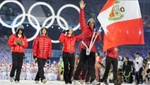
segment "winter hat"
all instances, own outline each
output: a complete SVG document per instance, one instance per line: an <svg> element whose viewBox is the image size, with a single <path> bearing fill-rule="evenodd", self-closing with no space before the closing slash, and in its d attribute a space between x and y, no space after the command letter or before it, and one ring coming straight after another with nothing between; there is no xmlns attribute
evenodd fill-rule
<svg viewBox="0 0 150 85"><path fill-rule="evenodd" d="M24 30L24 26L23 25L19 25L17 28L16 32L20 31L18 30L20 29Z"/></svg>
<svg viewBox="0 0 150 85"><path fill-rule="evenodd" d="M89 24L90 21L93 21L95 24L95 20L92 18L90 18L87 23Z"/></svg>
<svg viewBox="0 0 150 85"><path fill-rule="evenodd" d="M95 20L93 18L90 18L88 21L87 24L89 26L90 21L93 21L94 23L95 24ZM95 25L94 25L94 28L95 28Z"/></svg>
<svg viewBox="0 0 150 85"><path fill-rule="evenodd" d="M24 29L24 26L23 25L19 25L17 28L17 29L21 29L19 28Z"/></svg>
<svg viewBox="0 0 150 85"><path fill-rule="evenodd" d="M17 28L17 32L19 29L24 29L24 26L23 25L19 25Z"/></svg>

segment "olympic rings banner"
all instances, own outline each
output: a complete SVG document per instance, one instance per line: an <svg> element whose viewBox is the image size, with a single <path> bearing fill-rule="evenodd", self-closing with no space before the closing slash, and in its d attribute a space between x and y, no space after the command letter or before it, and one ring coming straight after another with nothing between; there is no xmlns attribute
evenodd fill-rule
<svg viewBox="0 0 150 85"><path fill-rule="evenodd" d="M70 7L75 9L79 12L80 11L79 7L76 6L72 4L68 4L64 5L58 10L57 14L55 14L54 10L50 4L43 2L37 2L32 5L29 9L27 13L26 12L25 8L24 7L19 1L15 0L5 0L7 1L3 1L0 5L0 11L1 9L5 4L10 3L16 4L21 8L22 12L22 14L18 15L13 21L11 24L11 25L6 24L2 19L0 15L0 23L4 26L10 28L11 28L13 35L15 32L15 28L22 24L23 24L24 20L25 22L26 16L29 23L32 27L36 29L36 33L30 38L26 39L29 41L31 41L37 37L39 33L41 28L43 27L50 28L50 26L52 26L56 18L58 24L63 30L67 30L69 27L68 23L67 22L64 18L60 16L61 12L66 8ZM47 7L49 9L52 14L52 16L48 17L47 18L42 24L42 26L41 26L39 21L38 21L36 17L31 14L32 10L37 6L39 5L42 5ZM77 26L73 28L74 31L78 29L80 27L79 22ZM59 43L59 41L57 40L52 40L52 43ZM36 24L35 25L32 21L32 19L34 20ZM19 18L20 19L21 18L20 22L17 22ZM65 26L62 25L61 21L63 22ZM51 20L51 21L49 24L48 22Z"/></svg>

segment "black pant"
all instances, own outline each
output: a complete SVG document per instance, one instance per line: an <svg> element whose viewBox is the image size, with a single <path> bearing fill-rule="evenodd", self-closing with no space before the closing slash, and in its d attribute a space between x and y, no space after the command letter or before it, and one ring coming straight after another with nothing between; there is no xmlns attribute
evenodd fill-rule
<svg viewBox="0 0 150 85"><path fill-rule="evenodd" d="M38 67L38 71L36 75L35 81L39 81L40 77L42 82L43 79L45 79L44 73L44 69L43 69L45 65L46 61L46 59L37 58Z"/></svg>
<svg viewBox="0 0 150 85"><path fill-rule="evenodd" d="M116 58L112 58L107 56L106 59L106 67L104 75L102 79L102 81L106 81L107 79L110 68L111 64L113 65L113 77L115 81L117 78L117 74L118 60Z"/></svg>
<svg viewBox="0 0 150 85"><path fill-rule="evenodd" d="M81 77L82 80L85 80L86 77L88 72L87 69L88 71L88 65L87 61L85 65L84 63L84 65L81 72L82 72Z"/></svg>
<svg viewBox="0 0 150 85"><path fill-rule="evenodd" d="M12 55L12 68L10 73L10 77L14 77L15 71L16 71L15 81L19 81L20 79L21 70L22 66L24 53L19 53L13 52Z"/></svg>
<svg viewBox="0 0 150 85"><path fill-rule="evenodd" d="M141 67L139 71L135 73L136 81L137 84L142 83L143 83L143 78L142 73L142 69Z"/></svg>
<svg viewBox="0 0 150 85"><path fill-rule="evenodd" d="M84 63L84 65L81 72L82 72L81 77L82 80L85 80L85 82L89 82L90 78L88 71L88 65L87 61L85 65Z"/></svg>
<svg viewBox="0 0 150 85"><path fill-rule="evenodd" d="M72 83L72 79L71 81L73 75L74 67L75 60L74 53L70 53L72 54L64 52L63 51L63 55L64 69L64 78L66 85L68 83Z"/></svg>
<svg viewBox="0 0 150 85"><path fill-rule="evenodd" d="M82 49L80 55L80 59L79 63L75 72L74 79L77 80L78 80L78 78L82 69L84 65L84 63L85 65L87 61L88 63L88 72L91 79L90 82L93 82L94 81L96 77L95 72L95 52L90 52L90 55L86 55L86 50L84 49Z"/></svg>

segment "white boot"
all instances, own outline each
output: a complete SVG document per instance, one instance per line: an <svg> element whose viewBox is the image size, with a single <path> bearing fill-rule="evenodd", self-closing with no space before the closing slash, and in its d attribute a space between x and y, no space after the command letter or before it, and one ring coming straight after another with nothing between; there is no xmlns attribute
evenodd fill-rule
<svg viewBox="0 0 150 85"><path fill-rule="evenodd" d="M90 84L93 85L97 85L97 81L95 80Z"/></svg>
<svg viewBox="0 0 150 85"><path fill-rule="evenodd" d="M74 85L81 85L81 84L78 80L74 80Z"/></svg>
<svg viewBox="0 0 150 85"><path fill-rule="evenodd" d="M13 82L14 78L12 77L10 77L10 82Z"/></svg>

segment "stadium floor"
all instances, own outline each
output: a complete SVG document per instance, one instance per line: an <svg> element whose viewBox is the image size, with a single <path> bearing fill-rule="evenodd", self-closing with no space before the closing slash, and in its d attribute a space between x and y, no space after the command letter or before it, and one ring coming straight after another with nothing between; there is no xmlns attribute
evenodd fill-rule
<svg viewBox="0 0 150 85"><path fill-rule="evenodd" d="M64 85L66 84L62 81L49 81L45 84L41 83L41 82L38 84L34 84L36 83L32 80L21 80L19 83L11 82L8 80L0 80L0 85ZM131 84L120 84L123 85L135 85L135 83ZM143 85L150 85L150 84L140 84ZM112 83L108 85L114 85ZM101 85L104 85L102 82ZM72 85L73 85L73 84L72 83Z"/></svg>

